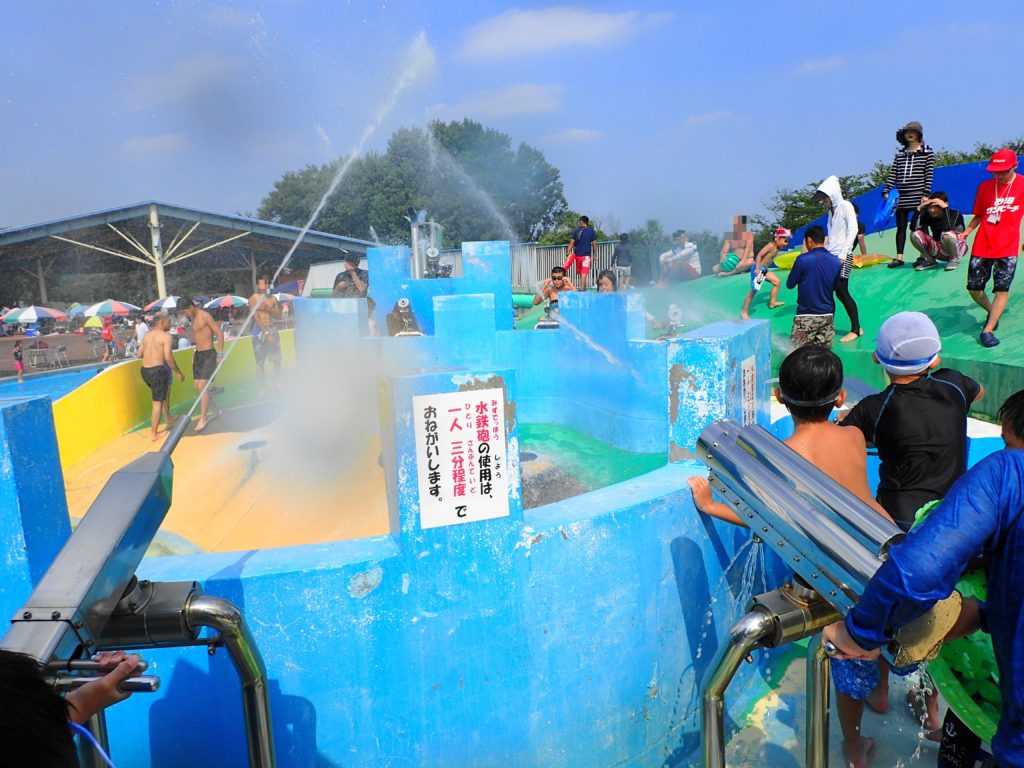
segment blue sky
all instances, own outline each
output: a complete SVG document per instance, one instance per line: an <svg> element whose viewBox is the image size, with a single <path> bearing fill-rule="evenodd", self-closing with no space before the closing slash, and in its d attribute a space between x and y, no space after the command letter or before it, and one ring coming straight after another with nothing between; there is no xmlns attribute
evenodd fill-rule
<svg viewBox="0 0 1024 768"><path fill-rule="evenodd" d="M6 2L0 37L4 150L0 171L0 225L15 226L151 199L225 212L253 211L281 174L350 151L379 110L410 60L417 79L400 96L366 146L380 150L395 127L469 116L540 148L561 171L571 207L627 228L653 216L670 228L725 230L733 213L756 213L778 186L797 186L824 175L863 172L874 160L892 158L895 129L912 118L924 123L926 140L935 147L960 148L1024 135L1024 45L1011 37L1024 23L1024 4L988 3L976 21L963 3L620 3L374 2L140 2L125 3Z"/></svg>

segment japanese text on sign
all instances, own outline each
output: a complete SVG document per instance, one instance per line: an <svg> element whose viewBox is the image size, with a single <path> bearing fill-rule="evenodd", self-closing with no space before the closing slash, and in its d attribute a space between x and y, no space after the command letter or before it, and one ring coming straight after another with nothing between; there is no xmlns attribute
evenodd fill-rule
<svg viewBox="0 0 1024 768"><path fill-rule="evenodd" d="M418 486L422 529L431 528L503 517L509 514L504 405L503 389L491 389L418 396L413 398Z"/></svg>

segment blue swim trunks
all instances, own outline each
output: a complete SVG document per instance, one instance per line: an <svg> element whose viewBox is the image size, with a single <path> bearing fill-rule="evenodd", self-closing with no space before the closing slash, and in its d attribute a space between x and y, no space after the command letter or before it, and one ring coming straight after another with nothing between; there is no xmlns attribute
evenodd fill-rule
<svg viewBox="0 0 1024 768"><path fill-rule="evenodd" d="M878 685L880 681L879 663L876 659L870 661L858 659L832 659L830 664L831 674L836 690L858 701L863 701ZM917 669L916 664L905 667L889 667L892 673L899 676L906 676Z"/></svg>

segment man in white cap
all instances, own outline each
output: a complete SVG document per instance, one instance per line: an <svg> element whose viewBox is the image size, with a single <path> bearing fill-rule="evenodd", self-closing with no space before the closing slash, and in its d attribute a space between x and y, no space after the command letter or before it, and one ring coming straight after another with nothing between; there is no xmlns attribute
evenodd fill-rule
<svg viewBox="0 0 1024 768"><path fill-rule="evenodd" d="M909 530L914 521L914 515L925 503L943 498L953 483L967 469L966 417L971 404L984 396L983 387L976 381L953 369L939 368L941 341L936 327L927 315L917 312L901 312L887 319L879 330L874 359L883 367L892 383L883 392L863 398L843 419L843 425L859 427L868 443L876 445L881 463L876 498L904 531Z"/></svg>
<svg viewBox="0 0 1024 768"><path fill-rule="evenodd" d="M988 313L980 337L981 345L992 348L1000 343L994 333L1008 303L1009 291L1015 272L1020 241L1021 220L1024 215L1024 180L1016 174L1017 156L1013 150L1004 148L997 151L986 168L994 177L979 184L976 195L972 219L960 236L964 241L973 231L978 230L973 246L968 275L967 289L973 300ZM993 296L990 302L985 290L989 278L993 278Z"/></svg>

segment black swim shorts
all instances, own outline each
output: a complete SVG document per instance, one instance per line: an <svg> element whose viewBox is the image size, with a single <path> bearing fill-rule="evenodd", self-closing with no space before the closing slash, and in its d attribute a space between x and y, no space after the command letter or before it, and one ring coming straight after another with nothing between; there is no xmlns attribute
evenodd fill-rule
<svg viewBox="0 0 1024 768"><path fill-rule="evenodd" d="M1010 286L1014 278L1017 261L1016 255L1002 258L991 258L971 257L969 265L967 289L973 291L983 291L990 277L993 277L993 292L1009 292Z"/></svg>
<svg viewBox="0 0 1024 768"><path fill-rule="evenodd" d="M164 365L159 366L145 367L141 367L141 376L143 380L152 392L152 398L154 402L161 402L168 399L171 382L171 372L168 366Z"/></svg>
<svg viewBox="0 0 1024 768"><path fill-rule="evenodd" d="M213 348L206 350L199 350L195 351L192 364L193 379L197 381L206 381L211 378L216 368L217 362L217 353Z"/></svg>

